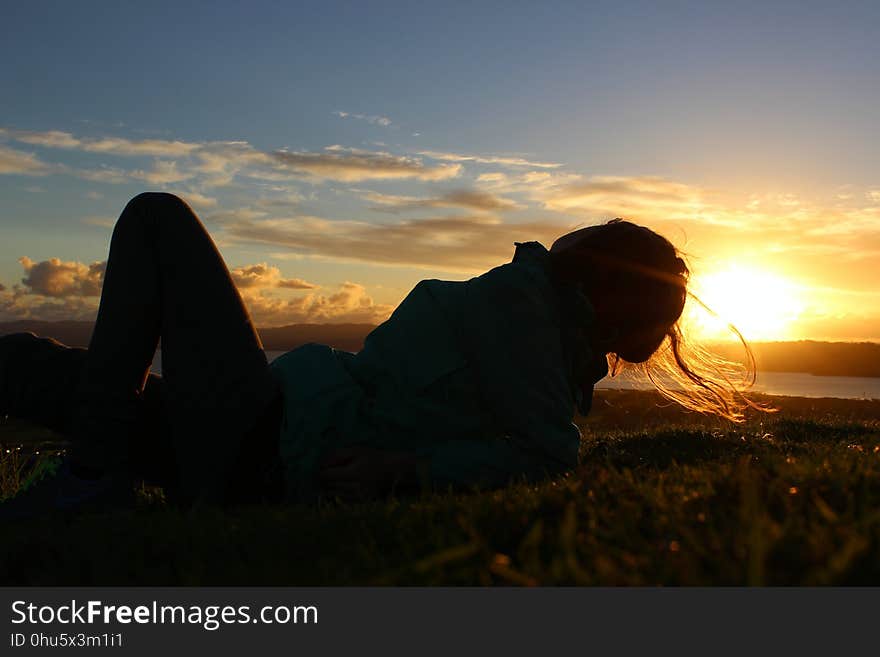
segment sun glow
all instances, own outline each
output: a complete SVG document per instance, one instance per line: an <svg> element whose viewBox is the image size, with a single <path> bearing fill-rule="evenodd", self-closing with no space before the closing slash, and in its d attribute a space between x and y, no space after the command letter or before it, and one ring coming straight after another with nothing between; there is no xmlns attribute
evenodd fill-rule
<svg viewBox="0 0 880 657"><path fill-rule="evenodd" d="M763 270L732 265L693 279L692 290L703 303L718 316L713 315L690 300L685 315L685 325L704 339L736 339L728 327L732 323L747 340L783 340L792 338L792 325L805 309L798 286L788 279Z"/></svg>

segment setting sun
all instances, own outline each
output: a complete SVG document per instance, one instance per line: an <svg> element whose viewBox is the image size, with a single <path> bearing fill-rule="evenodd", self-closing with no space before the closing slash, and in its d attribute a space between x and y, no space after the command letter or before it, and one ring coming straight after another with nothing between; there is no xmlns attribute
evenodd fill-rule
<svg viewBox="0 0 880 657"><path fill-rule="evenodd" d="M788 279L766 271L733 265L695 278L693 288L695 294L716 316L712 315L696 303L690 303L685 320L705 339L731 339L735 335L728 329L728 324L733 324L748 340L783 340L791 338L792 326L804 309L798 286Z"/></svg>

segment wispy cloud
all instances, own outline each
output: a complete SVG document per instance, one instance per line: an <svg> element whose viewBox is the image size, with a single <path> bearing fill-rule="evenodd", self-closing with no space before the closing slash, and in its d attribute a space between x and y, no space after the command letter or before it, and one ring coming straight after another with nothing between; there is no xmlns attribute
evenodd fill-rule
<svg viewBox="0 0 880 657"><path fill-rule="evenodd" d="M53 130L40 132L19 130L7 128L0 128L0 136L22 143L49 148L77 150L94 153L102 153L126 156L143 156L176 157L186 156L199 149L201 145L197 143L169 140L148 139L144 140L133 140L115 137L87 138L80 138L66 132Z"/></svg>
<svg viewBox="0 0 880 657"><path fill-rule="evenodd" d="M529 222L512 225L503 223L492 215L481 214L406 220L391 224L376 224L359 221L335 221L311 216L233 221L224 224L224 238L234 242L257 243L287 248L304 255L347 261L355 261L386 265L402 265L472 273L508 261L512 253L514 241L542 240L547 244L571 227L563 224L546 222Z"/></svg>
<svg viewBox="0 0 880 657"><path fill-rule="evenodd" d="M267 180L303 180L314 182L329 180L352 182L371 180L395 180L441 181L457 177L461 171L461 164L441 164L428 167L421 158L378 151L370 151L334 145L319 151L294 151L288 150L260 151L244 141L199 143L165 140L132 140L117 138L84 139L61 131L34 132L0 128L0 138L41 147L123 156L149 156L157 158L152 169L135 168L129 169L106 165L96 169L84 169L41 161L35 154L0 146L0 173L32 175L66 174L97 182L112 183L140 180L159 185L176 183L197 178L205 188L229 185L238 176Z"/></svg>
<svg viewBox="0 0 880 657"><path fill-rule="evenodd" d="M154 163L152 170L134 170L127 174L133 178L147 182L154 185L163 185L172 183L176 183L191 179L197 174L193 171L181 171L175 161L159 160Z"/></svg>
<svg viewBox="0 0 880 657"><path fill-rule="evenodd" d="M323 153L305 152L275 151L270 155L281 168L314 178L353 182L368 180L399 179L415 179L425 181L437 181L446 180L458 176L461 170L460 165L443 165L428 167L419 159L406 156L400 156L381 151L368 151L335 145L326 148Z"/></svg>
<svg viewBox="0 0 880 657"><path fill-rule="evenodd" d="M96 216L89 216L82 219L82 224L107 228L112 228L116 220L110 217Z"/></svg>
<svg viewBox="0 0 880 657"><path fill-rule="evenodd" d="M472 210L494 212L501 212L521 209L525 207L513 201L481 190L472 190L464 189L445 192L435 197L423 198L410 196L390 195L373 192L366 192L362 194L362 198L379 206L372 208L395 213L410 210L444 208L462 208Z"/></svg>
<svg viewBox="0 0 880 657"><path fill-rule="evenodd" d="M566 186L577 184L584 180L583 176L575 173L560 171L531 171L513 174L505 172L494 171L478 174L475 180L477 187L489 191L500 194L521 194L530 199L543 204L543 200L549 195Z"/></svg>
<svg viewBox="0 0 880 657"><path fill-rule="evenodd" d="M474 162L482 164L494 164L504 166L538 168L553 169L561 167L562 163L532 161L524 158L512 156L486 155L471 155L425 150L427 151L421 151L417 154L437 160L460 162Z"/></svg>
<svg viewBox="0 0 880 657"><path fill-rule="evenodd" d="M46 175L52 173L52 169L51 165L41 161L35 154L14 149L0 145L0 174L5 174L39 176Z"/></svg>
<svg viewBox="0 0 880 657"><path fill-rule="evenodd" d="M693 187L658 177L628 177L594 176L588 180L555 188L543 194L541 199L547 209L565 211L585 211L591 213L638 218L649 216L676 214L682 216L690 216L701 209L701 191Z"/></svg>
<svg viewBox="0 0 880 657"><path fill-rule="evenodd" d="M334 111L333 114L344 119L354 119L364 121L371 124L386 127L390 126L393 123L391 119L385 116L379 115L368 115L360 113L355 113L343 111Z"/></svg>
<svg viewBox="0 0 880 657"><path fill-rule="evenodd" d="M192 190L181 192L179 195L189 204L194 207L200 209L210 209L218 206L218 201L217 199Z"/></svg>

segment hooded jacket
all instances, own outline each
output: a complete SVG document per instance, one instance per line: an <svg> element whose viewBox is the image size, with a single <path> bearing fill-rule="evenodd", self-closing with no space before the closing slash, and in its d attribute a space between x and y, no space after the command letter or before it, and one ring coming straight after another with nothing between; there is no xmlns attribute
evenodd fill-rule
<svg viewBox="0 0 880 657"><path fill-rule="evenodd" d="M499 486L516 479L534 481L576 467L581 435L573 420L576 409L588 414L594 384L608 373L606 356L592 349L595 312L579 287L553 282L548 250L537 242L517 243L513 261L465 282L425 280L416 285L387 321L375 328L366 338L363 349L355 354L316 344L304 345L274 360L270 368L281 385L284 401L280 446L288 498L296 501L316 496L318 465L324 454L339 447L359 445L413 453L428 463L433 487Z"/></svg>

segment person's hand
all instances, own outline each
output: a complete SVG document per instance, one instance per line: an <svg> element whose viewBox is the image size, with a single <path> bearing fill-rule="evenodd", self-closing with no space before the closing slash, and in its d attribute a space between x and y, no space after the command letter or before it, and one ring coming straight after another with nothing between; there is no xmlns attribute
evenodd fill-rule
<svg viewBox="0 0 880 657"><path fill-rule="evenodd" d="M345 499L359 499L376 497L388 492L397 484L412 484L416 478L416 459L414 455L403 452L395 452L360 446L335 449L327 455L320 463L319 478L322 492Z"/></svg>

